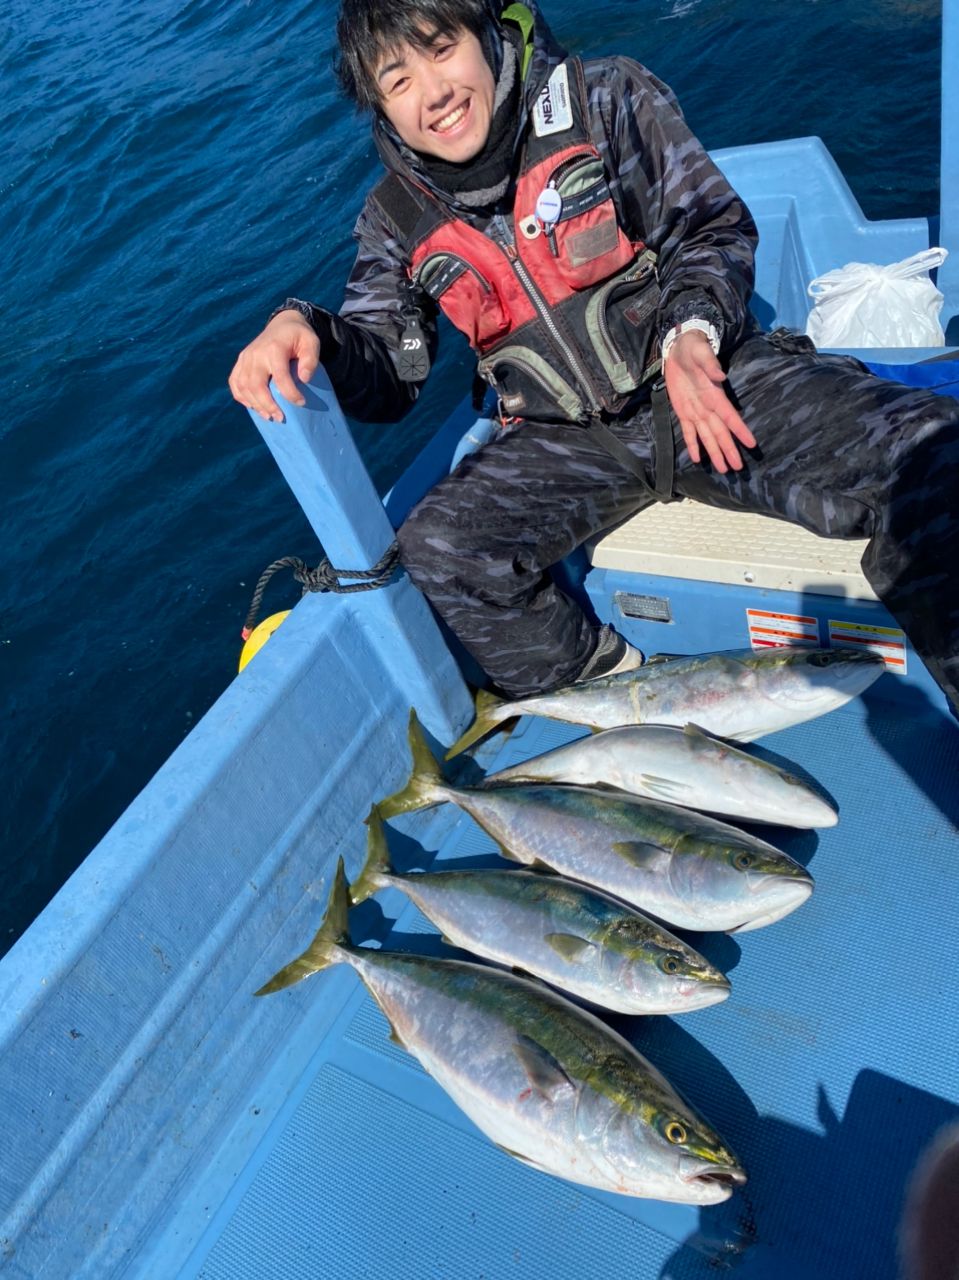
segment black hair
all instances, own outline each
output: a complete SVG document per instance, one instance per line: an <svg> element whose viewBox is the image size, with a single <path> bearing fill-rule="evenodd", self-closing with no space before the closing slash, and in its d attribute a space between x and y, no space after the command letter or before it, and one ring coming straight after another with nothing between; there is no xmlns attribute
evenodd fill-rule
<svg viewBox="0 0 959 1280"><path fill-rule="evenodd" d="M491 14L485 0L410 0L409 4L396 0L343 0L337 23L338 52L333 66L343 93L361 108L376 108L383 100L374 71L382 56L405 45L420 49L431 47L436 35L451 36L465 28L479 38Z"/></svg>

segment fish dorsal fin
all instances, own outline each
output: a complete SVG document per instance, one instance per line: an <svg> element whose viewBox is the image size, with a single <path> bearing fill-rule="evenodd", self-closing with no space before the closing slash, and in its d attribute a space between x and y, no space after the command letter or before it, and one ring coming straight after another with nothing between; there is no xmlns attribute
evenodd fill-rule
<svg viewBox="0 0 959 1280"><path fill-rule="evenodd" d="M571 934L559 932L552 932L544 935L544 939L555 952L563 959L571 963L575 963L585 959L595 953L597 949L595 945L587 939Z"/></svg>
<svg viewBox="0 0 959 1280"><path fill-rule="evenodd" d="M524 1070L532 1088L549 1100L555 1100L574 1089L574 1083L556 1059L542 1046L528 1036L518 1035L513 1050Z"/></svg>
<svg viewBox="0 0 959 1280"><path fill-rule="evenodd" d="M662 864L665 856L664 851L646 843L627 841L613 843L611 847L613 852L625 861L641 870L654 870Z"/></svg>

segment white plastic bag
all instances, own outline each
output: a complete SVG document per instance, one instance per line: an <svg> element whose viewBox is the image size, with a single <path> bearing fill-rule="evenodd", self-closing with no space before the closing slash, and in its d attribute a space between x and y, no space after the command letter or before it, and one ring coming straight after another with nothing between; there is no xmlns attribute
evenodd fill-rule
<svg viewBox="0 0 959 1280"><path fill-rule="evenodd" d="M938 247L923 251L901 262L887 266L859 263L851 263L817 277L807 286L814 305L807 319L806 332L818 348L866 348L939 347L945 345L944 333L939 321L943 298L927 274L946 260L948 250Z"/></svg>

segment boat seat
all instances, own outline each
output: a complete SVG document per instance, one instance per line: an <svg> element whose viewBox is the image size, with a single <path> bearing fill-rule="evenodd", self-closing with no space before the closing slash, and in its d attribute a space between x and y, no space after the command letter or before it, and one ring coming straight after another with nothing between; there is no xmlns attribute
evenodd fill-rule
<svg viewBox="0 0 959 1280"><path fill-rule="evenodd" d="M590 543L587 550L594 568L710 582L866 600L877 599L859 565L867 542L825 539L784 521L762 515L721 510L686 500L668 504L655 504Z"/></svg>

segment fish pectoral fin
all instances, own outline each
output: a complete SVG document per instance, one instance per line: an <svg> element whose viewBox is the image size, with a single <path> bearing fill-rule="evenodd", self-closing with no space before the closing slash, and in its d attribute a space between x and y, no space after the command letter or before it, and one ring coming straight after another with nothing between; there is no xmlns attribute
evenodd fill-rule
<svg viewBox="0 0 959 1280"><path fill-rule="evenodd" d="M576 963L595 953L598 949L591 941L575 935L559 932L554 932L544 935L544 939L561 958L571 963Z"/></svg>
<svg viewBox="0 0 959 1280"><path fill-rule="evenodd" d="M653 870L660 866L666 856L663 850L655 846L645 843L624 841L614 843L611 847L614 853L632 865L642 870Z"/></svg>
<svg viewBox="0 0 959 1280"><path fill-rule="evenodd" d="M394 1044L408 1053L409 1051L408 1047L405 1043L392 1022L389 1022L389 1034L388 1039Z"/></svg>
<svg viewBox="0 0 959 1280"><path fill-rule="evenodd" d="M656 665L690 656L686 655L669 653L657 653L646 658L644 666Z"/></svg>
<svg viewBox="0 0 959 1280"><path fill-rule="evenodd" d="M672 799L678 795L682 795L687 791L687 787L673 779L658 775L648 774L642 774L638 780L643 791L651 795L667 799Z"/></svg>
<svg viewBox="0 0 959 1280"><path fill-rule="evenodd" d="M513 1046L513 1051L523 1068L531 1086L544 1097L552 1101L575 1089L573 1081L552 1054L530 1037L520 1034Z"/></svg>

